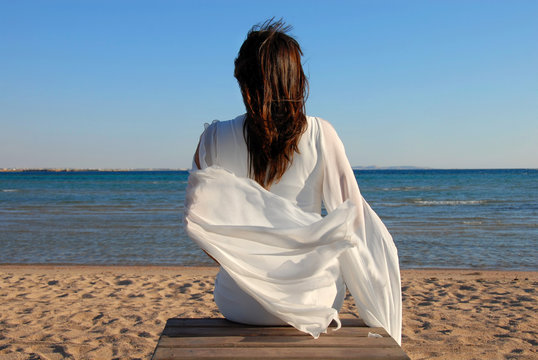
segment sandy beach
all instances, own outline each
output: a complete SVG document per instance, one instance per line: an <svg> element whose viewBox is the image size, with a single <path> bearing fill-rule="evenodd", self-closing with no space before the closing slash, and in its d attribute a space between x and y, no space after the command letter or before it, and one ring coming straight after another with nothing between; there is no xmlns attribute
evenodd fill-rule
<svg viewBox="0 0 538 360"><path fill-rule="evenodd" d="M212 299L213 280L218 268L204 267L152 267L40 266L0 265L0 359L149 359L168 318L175 317L221 317ZM537 298L538 272L451 270L402 270L403 306L403 348L412 359L535 359L538 355L538 302ZM341 312L342 317L356 316L352 298L348 297Z"/></svg>

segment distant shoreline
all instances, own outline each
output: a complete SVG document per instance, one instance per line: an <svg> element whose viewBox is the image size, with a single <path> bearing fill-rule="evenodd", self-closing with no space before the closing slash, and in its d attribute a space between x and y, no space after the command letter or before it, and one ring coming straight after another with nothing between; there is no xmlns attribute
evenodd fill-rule
<svg viewBox="0 0 538 360"><path fill-rule="evenodd" d="M0 173L18 173L31 172L54 173L83 172L166 172L187 171L191 168L134 168L130 169L128 168L124 169L120 168L117 169L113 168L0 168ZM538 168L436 168L426 167L404 166L353 166L352 170L366 170L370 171L383 170L538 170Z"/></svg>
<svg viewBox="0 0 538 360"><path fill-rule="evenodd" d="M67 168L4 168L0 169L0 173L19 172L49 172L53 173L66 172L152 172L159 171L163 172L167 171L171 172L178 171L187 171L191 169L185 168L172 169L166 168L152 168L130 169L123 169L89 168L85 169Z"/></svg>

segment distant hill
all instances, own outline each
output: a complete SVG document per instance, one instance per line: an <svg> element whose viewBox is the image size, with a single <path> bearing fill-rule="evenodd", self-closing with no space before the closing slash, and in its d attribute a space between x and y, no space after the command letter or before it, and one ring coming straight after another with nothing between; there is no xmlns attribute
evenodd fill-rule
<svg viewBox="0 0 538 360"><path fill-rule="evenodd" d="M371 165L369 166L353 166L352 169L355 170L414 170L427 169L431 169L433 168L426 167L406 166L381 166Z"/></svg>

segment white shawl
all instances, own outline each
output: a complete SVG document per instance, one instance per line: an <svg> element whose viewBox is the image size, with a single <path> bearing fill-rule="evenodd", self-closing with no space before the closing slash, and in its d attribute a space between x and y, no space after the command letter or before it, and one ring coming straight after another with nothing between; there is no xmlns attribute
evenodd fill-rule
<svg viewBox="0 0 538 360"><path fill-rule="evenodd" d="M401 340L401 285L397 251L392 239L384 225L360 194L350 166L344 164L340 172L332 175L339 184L338 195L323 198L329 214L325 217L302 210L290 201L266 190L251 179L238 177L223 168L212 166L191 172L186 195L185 225L188 235L202 248L219 262L241 289L258 301L267 311L291 325L316 337L326 330L332 319L339 323L337 311L331 307L320 306L318 299L324 296L324 290L342 276L355 301L360 316L369 326L382 327L400 344Z"/></svg>

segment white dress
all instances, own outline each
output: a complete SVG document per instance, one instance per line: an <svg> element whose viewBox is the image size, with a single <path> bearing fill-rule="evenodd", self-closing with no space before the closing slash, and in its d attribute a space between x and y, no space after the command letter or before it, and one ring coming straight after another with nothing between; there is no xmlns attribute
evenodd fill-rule
<svg viewBox="0 0 538 360"><path fill-rule="evenodd" d="M381 221L361 196L356 180L339 137L329 123L319 118L307 117L308 127L298 143L299 153L295 153L291 165L280 180L267 191L248 176L248 153L243 134L244 115L230 121L216 122L206 128L200 139L199 156L201 170L191 170L186 196L185 227L190 237L220 263L221 269L215 282L214 299L222 314L230 320L249 324L268 325L287 323L315 337L326 330L332 319L339 325L338 312L344 300L346 285L353 296L360 316L369 326L383 326L397 342L401 343L401 285L397 251L390 235ZM322 200L328 213L324 218L320 216Z"/></svg>

